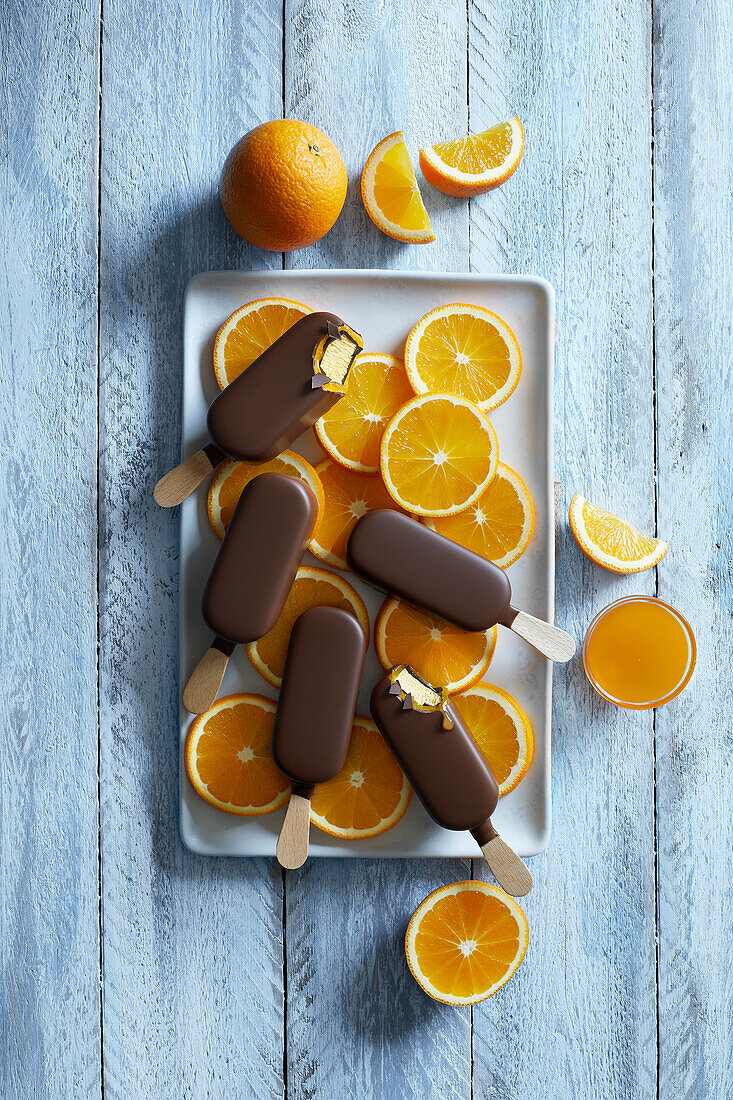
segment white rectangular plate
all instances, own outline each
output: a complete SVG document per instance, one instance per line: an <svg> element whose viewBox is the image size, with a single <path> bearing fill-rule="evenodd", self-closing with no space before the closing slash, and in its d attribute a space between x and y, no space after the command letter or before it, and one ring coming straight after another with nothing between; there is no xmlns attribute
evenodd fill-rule
<svg viewBox="0 0 733 1100"><path fill-rule="evenodd" d="M212 348L217 329L238 306L257 298L282 295L340 315L363 335L365 349L402 355L406 336L414 323L430 309L449 302L475 303L490 308L505 318L517 335L523 356L524 372L514 396L490 416L499 437L500 457L524 476L536 506L536 524L531 547L509 571L515 605L551 622L554 614L554 524L552 468L553 289L540 278L329 270L306 272L210 272L194 277L187 289L184 311L183 457L187 457L206 442L205 423L207 406L218 391L212 368ZM530 715L535 737L534 761L520 785L500 802L493 819L498 830L523 857L537 854L547 846L550 830L550 731L552 666L508 630L500 627L496 652L485 679L510 691ZM200 614L200 595L220 544L209 527L206 510L206 492L202 489L182 505L180 547L180 668L182 685L212 639ZM180 817L183 842L196 853L227 856L272 856L285 810L261 817L237 818L208 807L192 790L181 766ZM391 830L372 840L347 842L311 829L310 856L377 857L476 857L479 849L470 834L444 831L433 823L415 796L404 818ZM276 695L250 665L243 647L235 649L221 693L247 691ZM359 712L367 715L370 691L382 673L370 645L359 698ZM362 594L373 622L383 597L350 575L349 579ZM295 446L307 457L318 461L320 451L310 433ZM180 716L181 748L192 719L182 706ZM304 563L320 564L308 552Z"/></svg>

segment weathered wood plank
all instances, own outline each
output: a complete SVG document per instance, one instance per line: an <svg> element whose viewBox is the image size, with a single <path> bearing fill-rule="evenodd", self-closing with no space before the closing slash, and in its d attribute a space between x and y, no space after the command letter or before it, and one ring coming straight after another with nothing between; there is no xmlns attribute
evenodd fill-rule
<svg viewBox="0 0 733 1100"><path fill-rule="evenodd" d="M655 5L654 44L655 252L654 256L658 447L658 525L672 547L659 569L658 595L676 606L692 623L698 642L697 670L682 696L656 713L659 949L660 1096L714 1098L733 1095L733 952L731 942L733 815L733 772L731 764L731 719L733 712L730 661L733 627L731 426L733 422L733 287L731 282L733 162L730 139L730 107L733 90L733 13L726 3L665 2Z"/></svg>
<svg viewBox="0 0 733 1100"><path fill-rule="evenodd" d="M151 490L159 474L179 459L180 433L182 295L188 279L203 268L280 265L280 258L252 252L230 229L217 202L218 173L229 146L249 127L281 113L281 9L268 0L249 5L137 2L105 1L103 50L102 231L101 546L101 737L104 952L104 1079L107 1096L205 1097L283 1095L282 895L280 875L272 861L207 861L183 851L178 834L178 517L154 506Z"/></svg>
<svg viewBox="0 0 733 1100"><path fill-rule="evenodd" d="M0 506L0 714L2 718L0 864L2 907L0 1022L0 1096L18 1098L100 1095L96 616L97 612L97 264L98 0L71 0L55 7L36 2L2 4L0 11L0 54L4 76L0 113L3 148L0 199L3 246L0 262Z"/></svg>
<svg viewBox="0 0 733 1100"><path fill-rule="evenodd" d="M628 592L653 590L654 576L616 579L585 560L565 525L570 496L578 490L653 530L654 502L649 92L650 48L649 5L639 0L623 5L554 5L528 0L511 5L491 1L469 3L469 106L472 131L517 112L526 126L525 159L511 181L471 205L471 266L477 270L534 272L548 277L557 290L557 320L555 468L562 492L557 569L557 621L579 639L599 607ZM626 714L594 698L578 659L555 673L553 768L554 833L547 855L531 862L536 886L524 905L530 922L530 948L523 970L501 995L474 1010L474 1096L490 1098L656 1096L652 717Z"/></svg>
<svg viewBox="0 0 733 1100"><path fill-rule="evenodd" d="M314 860L286 880L287 1040L288 1095L294 1098L401 1097L470 1096L470 1013L432 1003L412 980L404 956L404 931L413 909L435 887L470 875L468 861L338 861ZM466 127L466 14L463 2L439 0L423 4L408 0L393 4L288 0L285 6L285 115L308 120L325 130L343 153L350 180L347 202L337 225L317 247L285 257L287 267L335 266L466 270L468 258L468 211L425 186L423 192L439 240L430 245L401 245L381 234L366 216L360 197L360 175L368 153L381 138L396 129L403 129L415 161L420 144Z"/></svg>

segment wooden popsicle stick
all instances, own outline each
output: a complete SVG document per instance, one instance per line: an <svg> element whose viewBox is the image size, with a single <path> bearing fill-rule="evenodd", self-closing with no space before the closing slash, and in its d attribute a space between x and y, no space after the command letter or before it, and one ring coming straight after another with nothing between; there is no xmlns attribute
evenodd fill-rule
<svg viewBox="0 0 733 1100"><path fill-rule="evenodd" d="M555 626L524 612L519 611L509 628L550 660L557 662L566 662L572 658L576 650L576 644L573 638L566 632Z"/></svg>
<svg viewBox="0 0 733 1100"><path fill-rule="evenodd" d="M192 714L200 714L209 709L216 699L232 650L226 652L216 646L216 641L204 655L195 668L188 680L183 693L183 704Z"/></svg>
<svg viewBox="0 0 733 1100"><path fill-rule="evenodd" d="M154 490L154 499L159 506L168 508L176 506L183 502L216 467L206 449L200 449L162 477L157 483Z"/></svg>
<svg viewBox="0 0 733 1100"><path fill-rule="evenodd" d="M525 863L509 846L500 836L496 836L481 846L482 852L497 882L506 892L515 897L522 897L529 893L533 886L533 878Z"/></svg>
<svg viewBox="0 0 733 1100"><path fill-rule="evenodd" d="M304 864L308 856L310 819L310 799L292 792L281 831L277 842L276 853L277 859L281 866L287 869L296 869Z"/></svg>

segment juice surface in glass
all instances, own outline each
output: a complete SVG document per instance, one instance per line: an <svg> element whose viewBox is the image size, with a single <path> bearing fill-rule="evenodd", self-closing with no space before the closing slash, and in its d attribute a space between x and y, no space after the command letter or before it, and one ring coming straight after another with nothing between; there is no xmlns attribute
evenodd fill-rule
<svg viewBox="0 0 733 1100"><path fill-rule="evenodd" d="M689 625L673 607L654 597L632 596L615 602L601 611L588 628L583 646L583 657L586 673L592 685L604 697L617 705L634 709L645 709L657 706L675 697L688 682L694 668L696 656L695 638Z"/></svg>

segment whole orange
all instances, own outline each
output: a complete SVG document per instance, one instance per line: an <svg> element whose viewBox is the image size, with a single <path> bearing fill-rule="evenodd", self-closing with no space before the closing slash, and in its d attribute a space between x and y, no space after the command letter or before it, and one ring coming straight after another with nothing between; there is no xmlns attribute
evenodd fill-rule
<svg viewBox="0 0 733 1100"><path fill-rule="evenodd" d="M262 124L243 136L229 153L223 168L220 183L220 197L223 208L234 229L247 241L264 249L275 251L287 251L303 248L321 239L334 224L344 204L347 187L347 173L339 152L327 136L311 124L285 119Z"/></svg>

